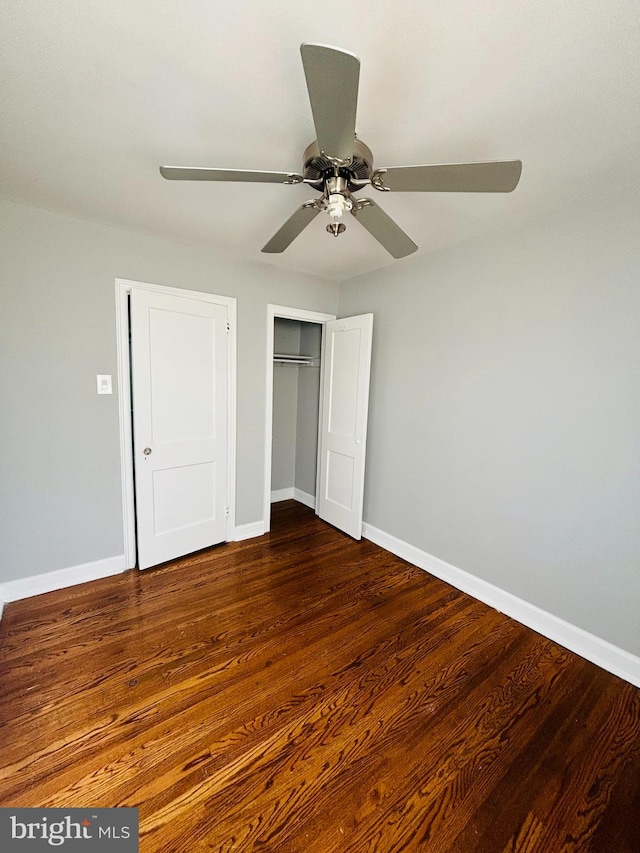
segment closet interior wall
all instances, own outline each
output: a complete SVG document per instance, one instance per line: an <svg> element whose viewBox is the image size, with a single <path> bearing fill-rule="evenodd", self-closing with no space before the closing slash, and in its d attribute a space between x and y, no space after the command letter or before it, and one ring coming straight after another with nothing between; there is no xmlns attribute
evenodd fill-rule
<svg viewBox="0 0 640 853"><path fill-rule="evenodd" d="M322 328L319 324L281 318L276 318L274 324L274 354L300 355L313 357L311 364L298 365L281 363L275 359L273 370L272 490L272 500L280 500L285 494L292 497L294 491L308 499L315 497L316 489L320 379L320 361Z"/></svg>

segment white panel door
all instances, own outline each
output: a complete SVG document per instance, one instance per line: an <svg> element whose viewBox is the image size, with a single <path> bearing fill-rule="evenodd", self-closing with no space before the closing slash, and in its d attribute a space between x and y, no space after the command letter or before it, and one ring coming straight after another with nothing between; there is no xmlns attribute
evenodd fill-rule
<svg viewBox="0 0 640 853"><path fill-rule="evenodd" d="M133 426L138 557L138 567L143 569L226 540L227 380L227 306L177 296L134 290L131 295Z"/></svg>
<svg viewBox="0 0 640 853"><path fill-rule="evenodd" d="M369 387L373 318L373 313L331 321L326 324L322 409L320 433L320 464L317 512L320 517L357 539L361 539Z"/></svg>

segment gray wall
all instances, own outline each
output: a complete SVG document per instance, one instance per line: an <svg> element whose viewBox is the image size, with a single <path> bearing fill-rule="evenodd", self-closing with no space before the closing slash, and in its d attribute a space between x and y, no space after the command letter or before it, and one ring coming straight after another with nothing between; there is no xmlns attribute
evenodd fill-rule
<svg viewBox="0 0 640 853"><path fill-rule="evenodd" d="M293 488L295 481L297 417L298 405L298 367L274 362L273 373L273 410L271 491ZM300 322L277 317L274 322L274 353L295 354L300 352Z"/></svg>
<svg viewBox="0 0 640 853"><path fill-rule="evenodd" d="M590 205L576 205L506 233L463 244L425 258L414 258L342 285L340 316L373 311L375 319L364 519L377 527L636 654L640 653L640 230L640 197L637 190Z"/></svg>
<svg viewBox="0 0 640 853"><path fill-rule="evenodd" d="M0 582L24 577L122 554L123 547L117 395L97 396L95 375L101 373L116 376L115 277L234 296L238 298L237 525L262 519L263 502L266 315L268 302L327 312L337 311L337 284L257 263L240 262L213 252L10 203L0 203L0 253L2 297L0 314L2 441L0 445L2 505L0 509Z"/></svg>

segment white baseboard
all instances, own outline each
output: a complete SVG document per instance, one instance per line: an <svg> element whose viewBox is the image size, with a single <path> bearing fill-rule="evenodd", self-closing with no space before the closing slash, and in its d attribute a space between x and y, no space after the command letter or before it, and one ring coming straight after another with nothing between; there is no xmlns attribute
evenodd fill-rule
<svg viewBox="0 0 640 853"><path fill-rule="evenodd" d="M271 490L271 503L275 503L294 498L294 488L292 487L276 490Z"/></svg>
<svg viewBox="0 0 640 853"><path fill-rule="evenodd" d="M499 611L575 653L640 688L640 658L514 595L368 524L363 523L363 535L369 540Z"/></svg>
<svg viewBox="0 0 640 853"><path fill-rule="evenodd" d="M0 583L0 599L6 603L57 590L94 580L118 574L127 569L125 554L33 576Z"/></svg>
<svg viewBox="0 0 640 853"><path fill-rule="evenodd" d="M265 531L264 528L264 522L263 520L255 522L237 526L234 529L233 541L241 541L263 535Z"/></svg>
<svg viewBox="0 0 640 853"><path fill-rule="evenodd" d="M315 496L307 493L299 489L294 488L293 493L293 498L297 501L305 505L310 508L315 510L316 504L316 500Z"/></svg>
<svg viewBox="0 0 640 853"><path fill-rule="evenodd" d="M275 490L271 492L271 503L275 503L287 500L293 499L315 510L316 500L315 496L294 487L290 487L279 490Z"/></svg>

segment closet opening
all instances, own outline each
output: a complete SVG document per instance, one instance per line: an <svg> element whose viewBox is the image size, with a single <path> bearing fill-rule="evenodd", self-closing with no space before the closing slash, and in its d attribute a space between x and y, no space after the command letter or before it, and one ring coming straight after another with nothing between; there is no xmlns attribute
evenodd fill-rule
<svg viewBox="0 0 640 853"><path fill-rule="evenodd" d="M324 324L335 316L269 305L268 331L265 470L264 527L266 533L270 528L271 505L282 500L294 499L316 510L318 466L318 435L321 412L322 364Z"/></svg>
<svg viewBox="0 0 640 853"><path fill-rule="evenodd" d="M318 439L322 326L318 324L282 318L274 319L272 460L271 503L293 498L315 510Z"/></svg>

